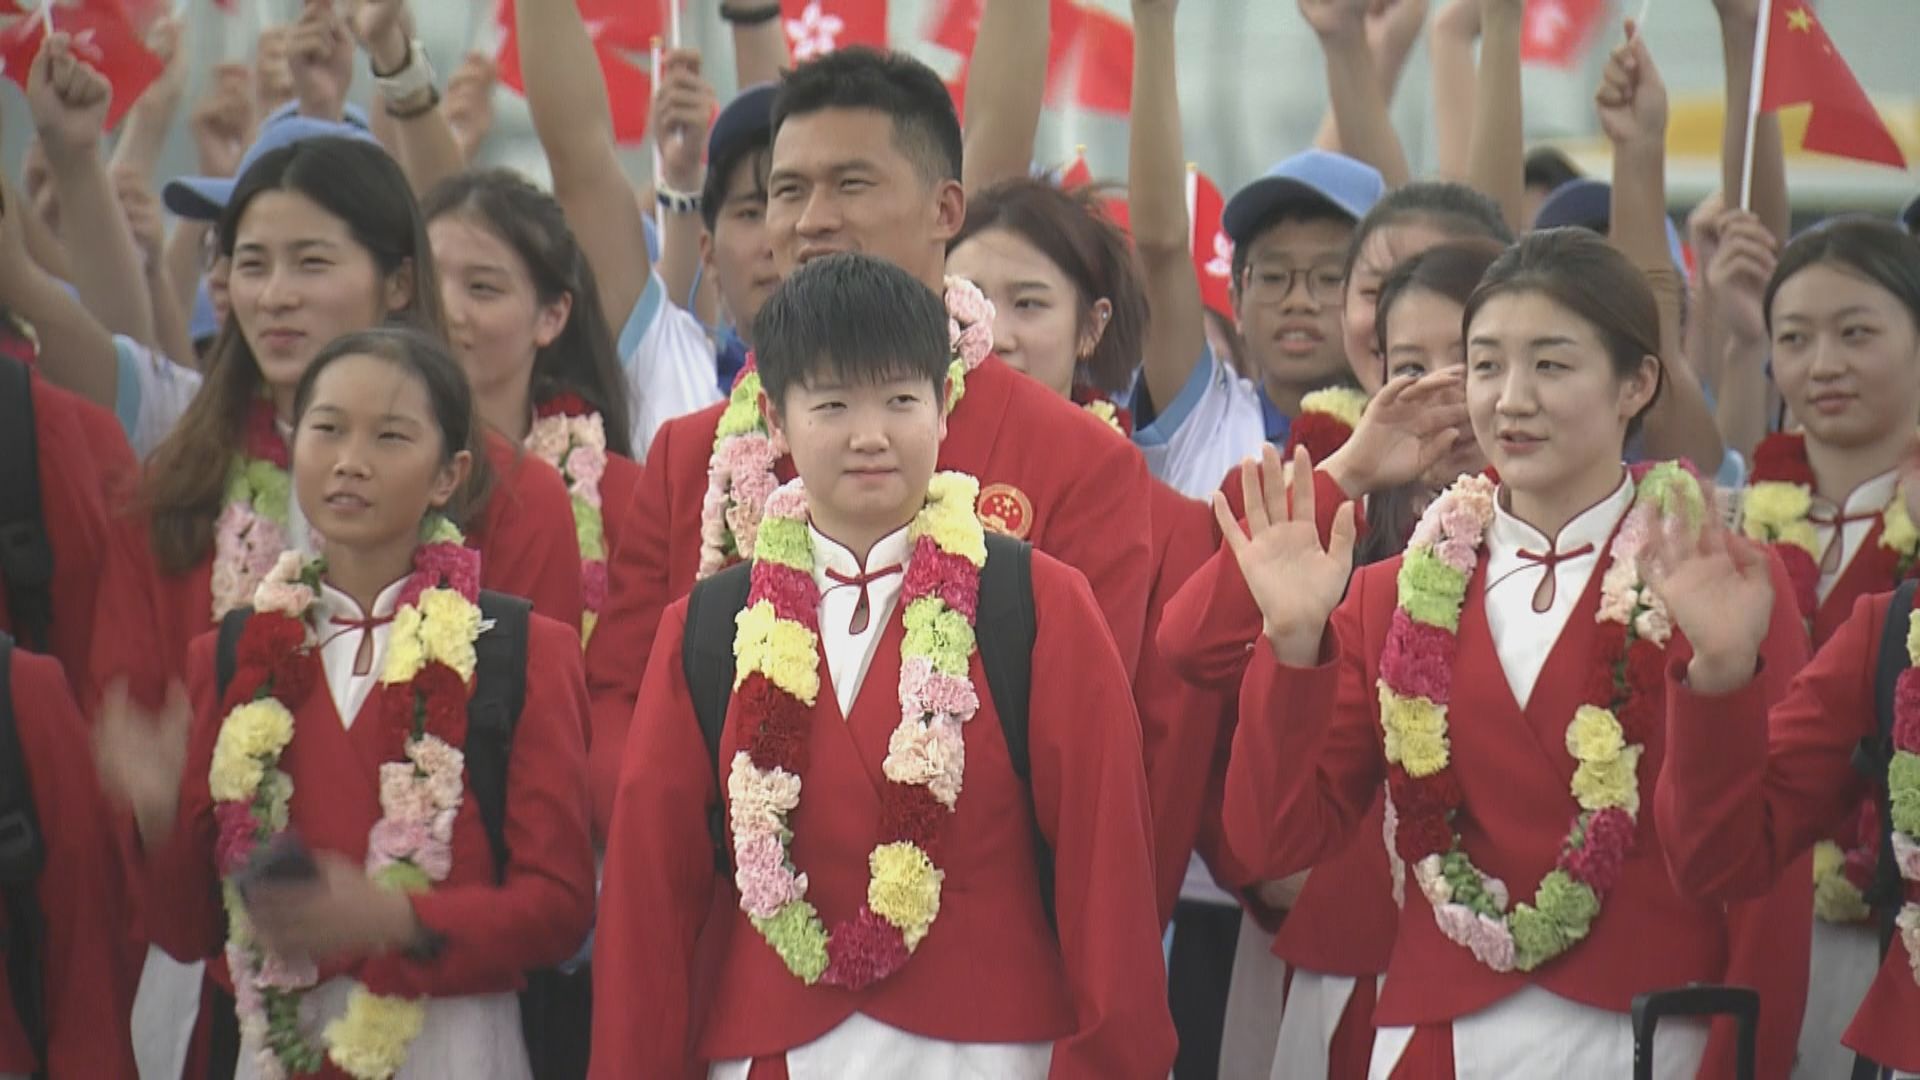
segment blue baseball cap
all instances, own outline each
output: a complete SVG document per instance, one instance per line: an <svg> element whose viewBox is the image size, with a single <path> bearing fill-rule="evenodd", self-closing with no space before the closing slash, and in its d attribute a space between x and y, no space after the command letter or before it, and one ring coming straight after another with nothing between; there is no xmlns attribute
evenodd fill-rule
<svg viewBox="0 0 1920 1080"><path fill-rule="evenodd" d="M1570 181L1555 189L1539 207L1532 228L1541 229L1572 226L1585 228L1606 236L1610 232L1611 185L1604 181L1584 178ZM1684 271L1686 261L1680 233L1670 217L1664 217L1670 255L1675 267Z"/></svg>
<svg viewBox="0 0 1920 1080"><path fill-rule="evenodd" d="M1903 227L1910 233L1920 235L1920 194L1907 203L1900 213L1898 220Z"/></svg>
<svg viewBox="0 0 1920 1080"><path fill-rule="evenodd" d="M1386 191L1383 177L1377 169L1346 155L1315 149L1295 154L1274 165L1265 175L1241 188L1227 203L1222 218L1222 228L1236 245L1251 241L1254 231L1277 211L1292 205L1316 203L1329 207L1357 221L1365 216Z"/></svg>
<svg viewBox="0 0 1920 1080"><path fill-rule="evenodd" d="M772 111L777 85L770 82L748 87L726 105L715 120L709 134L707 156L709 163L725 160L746 147L770 143L772 136Z"/></svg>
<svg viewBox="0 0 1920 1080"><path fill-rule="evenodd" d="M240 177L261 157L270 152L304 140L326 137L340 137L378 144L365 122L364 113L352 106L348 107L346 120L339 122L323 120L298 114L295 105L289 103L269 115L262 124L255 141L241 158L234 177L190 176L170 180L162 189L163 202L170 211L182 218L210 222L219 220Z"/></svg>

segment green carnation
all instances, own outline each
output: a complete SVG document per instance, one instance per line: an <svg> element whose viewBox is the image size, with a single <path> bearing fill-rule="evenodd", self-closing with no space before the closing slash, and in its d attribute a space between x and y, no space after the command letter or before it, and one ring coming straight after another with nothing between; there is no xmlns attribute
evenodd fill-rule
<svg viewBox="0 0 1920 1080"><path fill-rule="evenodd" d="M1516 906L1509 920L1515 944L1515 965L1518 970L1530 971L1566 950L1571 943L1561 925L1545 913L1525 904Z"/></svg>
<svg viewBox="0 0 1920 1080"><path fill-rule="evenodd" d="M604 540L604 524L601 510L588 504L583 497L576 495L571 498L578 546L583 560L603 560L607 557Z"/></svg>
<svg viewBox="0 0 1920 1080"><path fill-rule="evenodd" d="M805 901L794 901L783 906L769 919L752 918L756 928L773 948L793 974L809 985L815 983L824 972L828 964L826 931L819 921L812 905Z"/></svg>
<svg viewBox="0 0 1920 1080"><path fill-rule="evenodd" d="M1439 561L1430 549L1414 549L1407 552L1400 568L1397 581L1400 604L1414 621L1457 632L1459 615L1464 600L1468 579L1465 575Z"/></svg>
<svg viewBox="0 0 1920 1080"><path fill-rule="evenodd" d="M717 437L722 438L760 432L762 423L759 404L761 381L757 372L753 372L740 379L731 392L728 405L718 422Z"/></svg>
<svg viewBox="0 0 1920 1080"><path fill-rule="evenodd" d="M938 671L957 677L966 677L969 667L969 658L974 650L975 641L973 628L962 614L930 597L915 600L907 606L904 618L906 633L902 646L902 655L909 657L924 656L930 660Z"/></svg>
<svg viewBox="0 0 1920 1080"><path fill-rule="evenodd" d="M797 570L810 576L813 571L812 541L806 521L775 517L763 518L755 539L755 555L759 560L774 563Z"/></svg>
<svg viewBox="0 0 1920 1080"><path fill-rule="evenodd" d="M431 889L432 882L424 871L410 863L393 861L375 872L372 876L375 883L388 890L408 894L424 893Z"/></svg>
<svg viewBox="0 0 1920 1080"><path fill-rule="evenodd" d="M246 467L246 481L253 493L253 508L257 514L283 526L288 523L290 481L287 473L271 463L263 460L251 460Z"/></svg>
<svg viewBox="0 0 1920 1080"><path fill-rule="evenodd" d="M1565 871L1556 869L1543 878L1536 900L1538 908L1562 927L1570 939L1577 940L1585 937L1589 927L1599 911L1599 899L1590 887L1573 879Z"/></svg>

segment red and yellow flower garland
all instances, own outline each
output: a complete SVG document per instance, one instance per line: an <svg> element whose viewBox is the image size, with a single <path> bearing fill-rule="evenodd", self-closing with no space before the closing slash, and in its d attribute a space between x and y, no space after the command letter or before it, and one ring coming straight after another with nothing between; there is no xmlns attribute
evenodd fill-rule
<svg viewBox="0 0 1920 1080"><path fill-rule="evenodd" d="M1672 630L1663 605L1639 577L1636 559L1663 515L1679 515L1693 528L1703 521L1706 503L1696 480L1680 466L1666 462L1639 476L1635 503L1613 543L1596 621L1621 625L1621 635L1601 634L1593 679L1567 728L1567 750L1579 762L1570 786L1578 810L1555 868L1543 878L1531 903L1510 904L1508 887L1472 864L1453 820L1466 799L1451 765L1448 717L1460 614L1494 514L1495 485L1480 476L1463 477L1428 508L1409 543L1398 577L1399 601L1382 655L1379 691L1395 854L1410 866L1443 934L1495 971L1532 971L1584 939L1631 851L1640 803L1639 766L1655 723L1663 652Z"/></svg>
<svg viewBox="0 0 1920 1080"><path fill-rule="evenodd" d="M1296 447L1305 446L1314 462L1325 462L1350 439L1364 412L1368 398L1363 391L1347 387L1332 387L1307 394L1301 400L1299 414L1291 421L1284 453L1290 461Z"/></svg>
<svg viewBox="0 0 1920 1080"><path fill-rule="evenodd" d="M1906 645L1911 666L1896 681L1892 754L1887 773L1893 851L1907 895L1895 920L1915 981L1920 983L1920 904L1913 901L1914 886L1920 883L1920 610L1909 617Z"/></svg>
<svg viewBox="0 0 1920 1080"><path fill-rule="evenodd" d="M1795 589L1795 598L1803 618L1811 620L1817 612L1821 548L1811 514L1816 481L1802 433L1777 433L1767 436L1755 450L1752 478L1742 500L1742 529L1748 537L1768 544L1781 558ZM1878 856L1879 836L1875 800L1868 797L1857 815L1849 848L1827 839L1817 843L1814 854L1815 912L1823 921L1841 924L1862 922L1872 913L1864 898ZM1872 581L1889 589L1913 572L1920 554L1920 531L1907 514L1904 500L1897 491L1883 513L1880 540L1874 547L1861 550L1854 558L1873 560Z"/></svg>
<svg viewBox="0 0 1920 1080"><path fill-rule="evenodd" d="M760 525L747 606L739 616L735 640L736 680L744 747L732 759L728 781L729 818L741 909L795 977L859 990L896 972L923 940L938 913L943 874L934 861L941 825L956 808L964 770L963 728L980 705L970 675L981 569L986 559L984 532L974 512L978 482L962 473L933 476L926 505L909 527L911 549L901 598L906 629L899 686L902 720L891 736L886 757L881 841L870 854L867 900L858 913L828 930L806 895L808 880L792 863L790 822L801 797L811 708L820 690L817 586L805 491L795 480L769 497Z"/></svg>
<svg viewBox="0 0 1920 1080"><path fill-rule="evenodd" d="M267 952L254 936L235 877L258 849L287 829L293 782L278 765L294 734L294 713L322 676L310 624L325 563L287 551L254 593L255 610L238 643L235 672L223 704L228 709L213 750L209 780L218 832L216 856L230 929L226 948L243 1038L260 1049L255 1065L264 1078L306 1074L321 1068L323 1053L300 1028L299 1003L319 977L312 963L289 963ZM474 643L479 633L478 555L464 547L457 528L437 517L427 528L414 560L415 572L401 591L380 679L381 715L402 748L402 759L380 766L381 818L368 834L368 875L385 888L410 893L425 892L451 872L453 824L464 793L465 712L476 664ZM421 1001L378 995L355 984L343 1015L323 1032L324 1058L358 1080L388 1080L405 1065L409 1047L424 1025L425 1007Z"/></svg>

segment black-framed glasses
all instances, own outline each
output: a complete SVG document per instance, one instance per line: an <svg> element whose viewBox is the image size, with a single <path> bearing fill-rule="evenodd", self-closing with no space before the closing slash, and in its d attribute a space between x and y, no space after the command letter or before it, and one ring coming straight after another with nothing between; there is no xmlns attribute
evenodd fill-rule
<svg viewBox="0 0 1920 1080"><path fill-rule="evenodd" d="M1278 261L1256 263L1247 267L1242 278L1242 290L1253 303L1264 305L1279 304L1295 290L1297 280L1303 285L1311 299L1322 305L1340 304L1346 279L1344 262L1328 260L1304 267L1292 267Z"/></svg>

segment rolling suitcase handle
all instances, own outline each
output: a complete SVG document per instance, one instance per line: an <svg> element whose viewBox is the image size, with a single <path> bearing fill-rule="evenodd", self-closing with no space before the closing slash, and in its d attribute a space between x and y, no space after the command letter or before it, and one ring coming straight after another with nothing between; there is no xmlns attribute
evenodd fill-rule
<svg viewBox="0 0 1920 1080"><path fill-rule="evenodd" d="M1753 1080L1756 1074L1757 1032L1759 995L1751 988L1710 985L1696 985L1681 989L1658 991L1639 995L1632 1002L1631 1019L1634 1036L1634 1080L1653 1080L1653 1042L1656 1026L1662 1018L1672 1016L1687 1017L1734 1016L1738 1023L1737 1077L1741 1080Z"/></svg>

